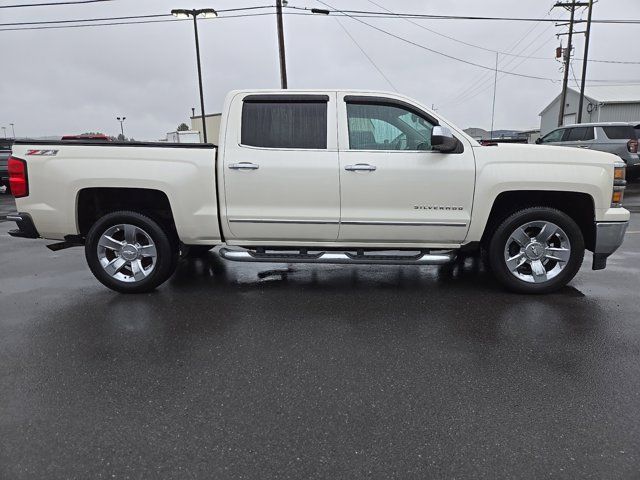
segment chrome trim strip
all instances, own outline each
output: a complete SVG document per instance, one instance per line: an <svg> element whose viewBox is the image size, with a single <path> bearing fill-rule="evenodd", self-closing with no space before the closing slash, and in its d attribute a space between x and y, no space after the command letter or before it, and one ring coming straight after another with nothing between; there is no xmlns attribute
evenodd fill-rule
<svg viewBox="0 0 640 480"><path fill-rule="evenodd" d="M249 218L247 219L229 219L228 221L232 223L251 223L274 224L302 224L321 225L332 224L353 225L386 226L431 226L454 227L466 227L467 223L449 222L398 222L376 221L341 221L343 222L327 220L301 220L255 219Z"/></svg>
<svg viewBox="0 0 640 480"><path fill-rule="evenodd" d="M22 216L19 214L10 214L5 217L7 221L15 221L13 222L21 221L23 220Z"/></svg>
<svg viewBox="0 0 640 480"><path fill-rule="evenodd" d="M281 219L283 220L273 219L229 219L229 222L236 223L251 223L274 224L307 224L316 225L335 224L335 225L339 224L339 221L323 220L289 220Z"/></svg>
<svg viewBox="0 0 640 480"><path fill-rule="evenodd" d="M372 221L342 221L341 224L344 225L361 225L384 226L432 226L455 227L465 227L468 225L465 223L451 222L409 222L411 221L403 222Z"/></svg>

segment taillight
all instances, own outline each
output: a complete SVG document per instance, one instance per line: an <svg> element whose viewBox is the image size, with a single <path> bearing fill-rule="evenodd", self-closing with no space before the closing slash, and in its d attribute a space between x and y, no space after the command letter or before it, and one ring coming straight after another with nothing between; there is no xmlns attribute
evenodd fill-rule
<svg viewBox="0 0 640 480"><path fill-rule="evenodd" d="M638 153L638 140L636 139L632 139L628 141L627 146L629 152L632 153Z"/></svg>
<svg viewBox="0 0 640 480"><path fill-rule="evenodd" d="M18 198L28 196L29 192L28 184L27 167L25 161L11 156L8 160L8 169L11 192L15 198Z"/></svg>

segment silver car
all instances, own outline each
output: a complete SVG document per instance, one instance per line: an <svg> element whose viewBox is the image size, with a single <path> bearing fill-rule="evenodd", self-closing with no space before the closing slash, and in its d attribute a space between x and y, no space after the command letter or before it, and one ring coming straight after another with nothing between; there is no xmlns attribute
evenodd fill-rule
<svg viewBox="0 0 640 480"><path fill-rule="evenodd" d="M640 136L640 124L621 122L610 122L608 123L587 123L564 126L552 131L536 141L536 143L590 149L614 154L620 157L627 165L627 176L634 178L640 176L640 157L638 153L638 140Z"/></svg>

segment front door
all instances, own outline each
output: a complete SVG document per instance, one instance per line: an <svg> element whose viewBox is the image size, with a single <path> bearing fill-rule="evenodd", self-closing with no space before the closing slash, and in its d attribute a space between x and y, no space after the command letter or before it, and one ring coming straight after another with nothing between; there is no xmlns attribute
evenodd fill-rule
<svg viewBox="0 0 640 480"><path fill-rule="evenodd" d="M475 160L470 144L463 139L463 150L457 153L441 153L431 149L431 131L438 121L420 109L401 100L376 97L339 95L341 211L340 241L363 243L371 242L395 244L409 243L434 244L460 243L465 239L470 220L475 180Z"/></svg>
<svg viewBox="0 0 640 480"><path fill-rule="evenodd" d="M228 228L234 243L271 240L277 242L308 241L337 241L340 209L338 161L335 118L335 95L260 94L245 96L241 102L231 102L235 106L229 114L229 123L240 128L230 128L226 135L236 134L240 138L226 138L223 166L225 200Z"/></svg>

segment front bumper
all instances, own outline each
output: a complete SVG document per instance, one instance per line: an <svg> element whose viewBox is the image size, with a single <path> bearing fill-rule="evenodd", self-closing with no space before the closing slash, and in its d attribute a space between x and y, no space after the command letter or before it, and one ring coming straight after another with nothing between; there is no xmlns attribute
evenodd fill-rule
<svg viewBox="0 0 640 480"><path fill-rule="evenodd" d="M7 215L7 220L16 222L18 229L10 230L8 233L11 237L28 238L34 239L40 237L40 236L36 228L30 215L26 213L16 213Z"/></svg>
<svg viewBox="0 0 640 480"><path fill-rule="evenodd" d="M613 253L622 245L629 222L595 222L596 231L595 240L595 246L593 252L593 259L592 270L600 270L606 268L607 258Z"/></svg>

